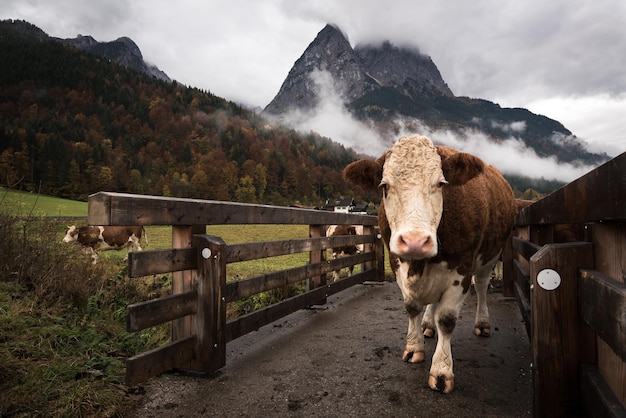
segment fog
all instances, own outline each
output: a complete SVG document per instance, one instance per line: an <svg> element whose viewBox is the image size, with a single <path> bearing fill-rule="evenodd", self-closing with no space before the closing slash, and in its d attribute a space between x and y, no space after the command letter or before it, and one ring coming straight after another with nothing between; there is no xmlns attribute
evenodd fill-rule
<svg viewBox="0 0 626 418"><path fill-rule="evenodd" d="M336 85L329 73L320 71L312 72L311 79L315 85L319 100L315 108L307 111L296 110L280 117L282 122L302 132L314 131L358 152L378 158L399 137L414 134L420 134L428 137L436 144L449 146L478 156L505 174L520 175L532 178L570 182L596 167L558 162L554 157L542 158L532 149L527 147L516 135L523 133L526 128L526 121L518 121L506 125L493 121L481 121L511 135L507 140L496 142L489 139L484 133L474 130L467 130L461 134L446 130L432 130L418 120L404 117L398 118L395 122L399 132L394 138L376 131L372 126L357 120L346 110L341 93L341 87ZM552 139L561 145L574 138L558 135Z"/></svg>

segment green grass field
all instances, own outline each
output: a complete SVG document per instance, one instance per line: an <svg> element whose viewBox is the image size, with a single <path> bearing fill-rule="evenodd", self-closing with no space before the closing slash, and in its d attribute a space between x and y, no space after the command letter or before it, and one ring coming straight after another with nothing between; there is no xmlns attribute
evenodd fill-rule
<svg viewBox="0 0 626 418"><path fill-rule="evenodd" d="M82 202L58 198L26 192L17 191L0 187L0 210L15 216L24 217L32 216L37 217L87 217L87 202Z"/></svg>
<svg viewBox="0 0 626 418"><path fill-rule="evenodd" d="M88 203L17 191L0 187L0 210L15 216L24 217L84 217L84 220L69 221L59 221L57 227L61 239L68 224L87 225ZM220 237L228 244L248 242L270 241L308 237L308 227L304 225L208 225L206 233ZM290 268L305 264L308 259L308 253L290 255L230 264L227 269L228 281L237 278L244 278L273 271ZM171 226L146 226L147 244L145 236L142 241L143 250L154 250L172 248L172 239ZM110 251L101 253L101 258L121 262L125 255L123 251Z"/></svg>

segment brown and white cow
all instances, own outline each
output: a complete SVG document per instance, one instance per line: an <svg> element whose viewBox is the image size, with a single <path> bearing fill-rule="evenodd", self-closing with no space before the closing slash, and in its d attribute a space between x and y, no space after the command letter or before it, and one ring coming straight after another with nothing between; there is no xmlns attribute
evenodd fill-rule
<svg viewBox="0 0 626 418"><path fill-rule="evenodd" d="M401 138L377 161L361 160L348 165L343 171L346 179L369 190L381 189L382 197L379 213L379 227L390 253L390 263L401 291L409 319L406 347L402 359L409 362L422 362L424 358L424 335L431 335L436 327L438 339L430 370L428 382L430 388L447 393L454 389L453 363L450 342L460 309L474 276L477 295L477 310L475 320L475 334L489 336L490 326L486 297L491 271L498 259L505 240L509 237L517 210L511 187L498 171L475 156L442 146L434 146L430 139L416 135ZM419 315L426 305L425 311L420 330Z"/></svg>
<svg viewBox="0 0 626 418"><path fill-rule="evenodd" d="M141 242L142 233L144 230L143 226L87 226L77 227L74 225L68 227L63 242L75 242L79 244L84 248L86 253L92 256L94 265L98 258L96 250L119 250L126 248L129 253L134 245L136 251L142 251ZM128 254L123 259L127 260Z"/></svg>
<svg viewBox="0 0 626 418"><path fill-rule="evenodd" d="M326 236L332 237L346 235L352 235L363 234L363 225L331 225L327 227ZM362 245L345 245L347 246L333 247L332 250L332 259L336 259L341 256L354 255L363 251ZM339 275L340 271L333 271L333 282L339 280ZM352 265L348 267L349 269L349 275L353 275L354 266Z"/></svg>

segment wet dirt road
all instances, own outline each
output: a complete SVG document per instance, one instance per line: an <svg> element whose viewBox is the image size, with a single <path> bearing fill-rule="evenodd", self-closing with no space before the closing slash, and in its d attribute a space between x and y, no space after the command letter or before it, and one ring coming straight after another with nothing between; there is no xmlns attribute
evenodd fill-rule
<svg viewBox="0 0 626 418"><path fill-rule="evenodd" d="M426 361L419 364L404 363L401 359L408 321L397 284L390 282L355 286L329 298L327 304L322 307L297 312L228 344L226 367L209 376L169 373L152 379L144 384L145 394L136 412L136 417L387 417L528 417L532 415L532 399L529 342L515 300L503 297L498 291L490 291L489 302L492 332L489 338L473 336L473 325L476 298L473 294L467 297L452 338L452 350L454 358L455 390L446 395L430 390L427 385L428 373L436 339L426 340Z"/></svg>

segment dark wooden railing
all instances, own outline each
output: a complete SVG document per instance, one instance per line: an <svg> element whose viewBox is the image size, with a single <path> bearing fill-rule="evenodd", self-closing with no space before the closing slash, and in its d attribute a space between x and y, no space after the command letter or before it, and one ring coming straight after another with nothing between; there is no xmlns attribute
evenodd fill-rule
<svg viewBox="0 0 626 418"><path fill-rule="evenodd" d="M540 417L595 416L625 416L626 391L626 152L598 168L520 211L516 221L516 228L510 247L503 252L503 267L506 293L517 298L531 342L534 403L534 415Z"/></svg>

